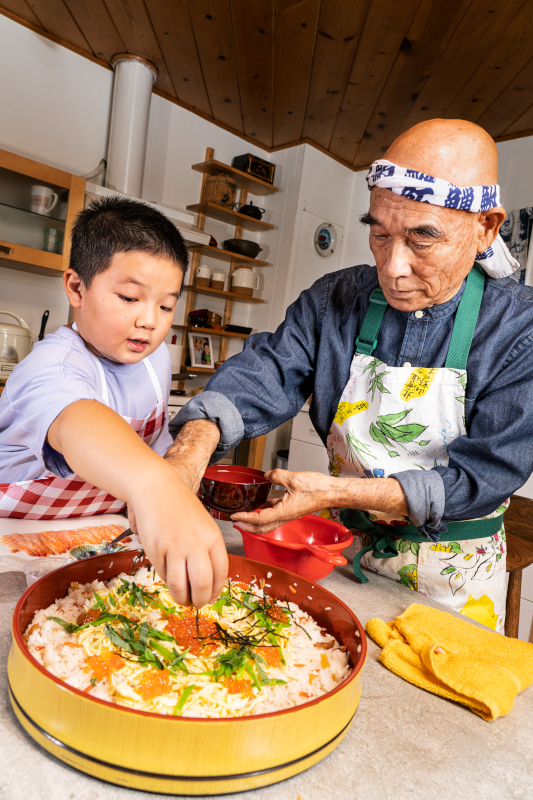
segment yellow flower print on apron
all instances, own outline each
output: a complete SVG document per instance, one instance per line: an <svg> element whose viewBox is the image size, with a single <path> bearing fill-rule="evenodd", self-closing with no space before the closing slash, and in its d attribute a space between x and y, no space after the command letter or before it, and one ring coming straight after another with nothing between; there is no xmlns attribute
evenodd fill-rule
<svg viewBox="0 0 533 800"><path fill-rule="evenodd" d="M337 477L378 478L411 469L427 470L448 464L447 446L455 439L466 434L464 412L467 359L482 298L485 277L476 266L470 272L457 312L445 368L391 367L373 357L380 325L388 304L380 288L374 290L356 345L349 378L341 397L327 440L330 474ZM361 531L361 549L354 560L354 571L363 583L367 581L361 566L392 579L500 632L504 630L506 590L506 550L503 520L506 503L486 518L449 523L438 544L429 541L404 517L352 509L330 509L331 516L351 528Z"/></svg>

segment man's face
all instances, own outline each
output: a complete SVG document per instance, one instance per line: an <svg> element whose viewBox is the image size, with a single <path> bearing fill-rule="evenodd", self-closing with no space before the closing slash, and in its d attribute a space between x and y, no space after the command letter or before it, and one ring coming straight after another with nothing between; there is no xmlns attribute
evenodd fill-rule
<svg viewBox="0 0 533 800"><path fill-rule="evenodd" d="M183 275L178 266L168 258L158 257L138 251L115 254L108 269L95 276L88 289L81 283L75 314L75 319L81 336L94 352L111 360L122 363L136 363L156 350L164 340L173 321L175 307L181 286Z"/></svg>
<svg viewBox="0 0 533 800"><path fill-rule="evenodd" d="M371 193L369 213L375 224L370 224L370 247L375 258L380 285L390 305L402 311L413 311L446 302L456 294L474 262L480 235L479 215L431 205L402 197L388 190L375 187Z"/></svg>
<svg viewBox="0 0 533 800"><path fill-rule="evenodd" d="M194 346L197 351L200 351L201 349L201 340L197 338L195 339L194 340Z"/></svg>

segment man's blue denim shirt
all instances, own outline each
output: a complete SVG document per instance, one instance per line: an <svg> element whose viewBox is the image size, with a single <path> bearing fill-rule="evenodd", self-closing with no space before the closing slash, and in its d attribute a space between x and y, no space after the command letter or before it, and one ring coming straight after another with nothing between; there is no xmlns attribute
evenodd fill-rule
<svg viewBox="0 0 533 800"><path fill-rule="evenodd" d="M498 280L487 278L481 308L468 360L465 411L467 434L456 439L448 446L449 464L428 471L410 470L394 474L406 494L409 520L430 537L446 529L444 522L482 517L494 511L501 503L523 485L533 471L533 289L508 278ZM221 440L211 462L217 461L244 438L249 439L262 435L295 416L312 393L310 417L324 444L349 374L356 339L368 307L370 292L379 285L375 266L362 265L323 276L288 308L286 318L275 333L259 333L247 338L243 352L227 360L209 381L203 393L189 401L169 425L174 437L185 422L195 419L211 419L221 427ZM455 315L465 284L448 302L425 309L423 317L417 320L414 313L387 308L374 355L389 366L444 367Z"/></svg>

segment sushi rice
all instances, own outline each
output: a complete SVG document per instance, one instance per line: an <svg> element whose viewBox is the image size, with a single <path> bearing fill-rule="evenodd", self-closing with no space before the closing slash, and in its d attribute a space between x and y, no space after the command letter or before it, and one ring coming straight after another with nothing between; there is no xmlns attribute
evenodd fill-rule
<svg viewBox="0 0 533 800"><path fill-rule="evenodd" d="M264 582L247 584L228 582L219 600L196 611L175 604L167 588L153 569L142 567L132 576L124 573L106 582L96 580L89 584L71 583L67 596L35 614L25 633L25 639L31 655L56 677L93 697L134 709L161 714L211 718L235 717L268 713L297 706L317 698L333 689L351 673L347 651L295 603L277 601L267 595ZM171 634L177 630L187 630L188 639L180 641L180 634ZM129 638L130 649L119 646ZM148 652L143 648L139 641L147 644Z"/></svg>

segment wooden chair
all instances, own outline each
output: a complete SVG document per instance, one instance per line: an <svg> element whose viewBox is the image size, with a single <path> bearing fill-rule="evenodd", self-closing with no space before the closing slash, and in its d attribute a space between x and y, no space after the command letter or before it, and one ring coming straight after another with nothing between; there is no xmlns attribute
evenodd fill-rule
<svg viewBox="0 0 533 800"><path fill-rule="evenodd" d="M518 638L522 574L522 570L533 564L533 501L526 498L514 495L504 518L507 548L507 570L509 578L506 602L506 612L505 635L512 638Z"/></svg>

